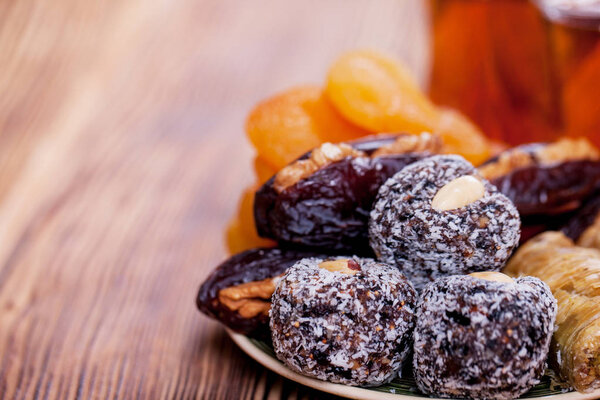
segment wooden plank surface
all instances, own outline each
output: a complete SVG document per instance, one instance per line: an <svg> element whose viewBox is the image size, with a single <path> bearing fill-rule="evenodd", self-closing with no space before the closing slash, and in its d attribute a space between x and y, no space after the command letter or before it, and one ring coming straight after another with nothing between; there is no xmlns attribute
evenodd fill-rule
<svg viewBox="0 0 600 400"><path fill-rule="evenodd" d="M198 285L226 255L222 233L243 187L252 183L251 149L243 133L244 117L258 100L293 85L323 81L328 65L342 50L373 46L398 55L423 81L427 71L426 13L420 0L348 1L127 0L107 2L19 0L0 3L0 399L120 398L324 398L321 394L271 375L240 352L217 323L199 314L193 304Z"/></svg>

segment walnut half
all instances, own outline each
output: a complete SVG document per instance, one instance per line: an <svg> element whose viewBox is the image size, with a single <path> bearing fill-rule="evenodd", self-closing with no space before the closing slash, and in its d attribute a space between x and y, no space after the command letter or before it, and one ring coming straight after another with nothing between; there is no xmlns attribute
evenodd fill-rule
<svg viewBox="0 0 600 400"><path fill-rule="evenodd" d="M223 289L219 293L218 297L220 302L232 311L236 311L244 318L252 318L260 314L267 315L271 304L270 299L275 289L279 276L273 278L269 278L259 281L249 282Z"/></svg>
<svg viewBox="0 0 600 400"><path fill-rule="evenodd" d="M441 137L427 132L423 132L419 135L413 135L409 134L401 135L393 142L383 146L376 150L370 157L378 157L390 155L396 155L408 153L427 152L434 154L442 153L443 149L443 143Z"/></svg>
<svg viewBox="0 0 600 400"><path fill-rule="evenodd" d="M529 145L517 147L500 154L495 161L485 164L479 168L480 174L488 180L492 180L507 174L517 169L526 167L538 164L546 166L570 161L583 160L596 160L600 159L600 152L594 145L585 138L564 138L552 143L531 146Z"/></svg>
<svg viewBox="0 0 600 400"><path fill-rule="evenodd" d="M278 172L275 177L274 184L274 188L279 193L303 179L317 171L321 168L334 162L339 161L348 156L358 157L367 155L363 152L355 149L344 143L336 144L328 143L324 143L312 151L309 158L295 161Z"/></svg>

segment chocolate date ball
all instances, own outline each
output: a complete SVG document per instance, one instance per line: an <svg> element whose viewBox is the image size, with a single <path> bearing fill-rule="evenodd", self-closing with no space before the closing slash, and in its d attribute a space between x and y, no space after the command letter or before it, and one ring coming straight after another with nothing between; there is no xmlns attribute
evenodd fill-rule
<svg viewBox="0 0 600 400"><path fill-rule="evenodd" d="M520 396L537 383L544 370L557 310L557 304L547 285L537 278L524 277L514 280L500 272L481 272L470 275L446 277L427 285L420 299L414 336L414 349L413 368L416 382L422 392L443 397L480 399L512 399Z"/></svg>
<svg viewBox="0 0 600 400"><path fill-rule="evenodd" d="M398 374L411 348L415 314L416 293L411 283L397 269L370 259L330 259L306 258L293 265L280 280L272 297L270 328L276 356L291 369L302 374L322 380L356 386L376 386L388 382Z"/></svg>
<svg viewBox="0 0 600 400"><path fill-rule="evenodd" d="M518 243L520 235L520 220L518 212L510 200L479 175L473 166L462 157L453 155L442 155L427 158L407 166L385 182L380 189L370 215L369 230L370 245L380 261L397 266L413 283L418 290L439 277L488 270L500 270Z"/></svg>

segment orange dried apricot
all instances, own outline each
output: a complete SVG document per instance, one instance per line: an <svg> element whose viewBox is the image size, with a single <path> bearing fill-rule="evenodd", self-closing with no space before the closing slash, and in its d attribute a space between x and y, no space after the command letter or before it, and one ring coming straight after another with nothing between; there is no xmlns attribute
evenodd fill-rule
<svg viewBox="0 0 600 400"><path fill-rule="evenodd" d="M238 213L230 222L227 229L226 236L227 247L231 254L234 254L247 249L258 247L267 247L276 244L271 240L265 239L258 236L255 226L253 209L254 195L259 185L254 185L246 189L242 194L238 207Z"/></svg>
<svg viewBox="0 0 600 400"><path fill-rule="evenodd" d="M308 150L320 144L320 138L312 128L312 121L305 108L305 104L312 102L320 95L320 87L309 86L292 89L262 102L250 113L246 125L246 130L249 138L256 149L260 157L277 168L281 168Z"/></svg>
<svg viewBox="0 0 600 400"><path fill-rule="evenodd" d="M371 134L368 130L361 128L353 124L344 117L333 105L325 93L322 90L319 97L315 102L305 104L307 111L313 119L313 126L322 142L328 142L337 143L354 139Z"/></svg>
<svg viewBox="0 0 600 400"><path fill-rule="evenodd" d="M415 133L431 129L433 121L437 121L437 111L435 106L431 103L418 86L407 69L400 63L393 59L372 51L362 50L347 53L341 56L333 65L329 71L327 81L326 92L329 98L340 113L357 125L373 132L405 131Z"/></svg>
<svg viewBox="0 0 600 400"><path fill-rule="evenodd" d="M240 222L236 217L229 224L226 231L226 241L227 249L231 255L239 253L246 250L258 247L270 247L274 246L275 242L255 236L256 237L248 237L245 233Z"/></svg>
<svg viewBox="0 0 600 400"><path fill-rule="evenodd" d="M257 232L255 227L254 214L254 199L256 191L260 185L253 185L245 190L242 194L239 205L238 214L238 218L247 236L257 236Z"/></svg>
<svg viewBox="0 0 600 400"><path fill-rule="evenodd" d="M440 134L448 152L462 155L474 164L479 164L488 158L492 152L490 143L474 124L461 114L453 110L438 108L424 95L405 68L398 61L370 51L356 51L344 55L334 64L329 73L326 92L333 103L343 115L358 125L377 133L382 132L405 132L416 134L426 131Z"/></svg>
<svg viewBox="0 0 600 400"><path fill-rule="evenodd" d="M440 109L440 116L433 132L439 134L444 144L445 152L453 154L460 154L473 164L477 166L489 158L493 151L492 144L488 141L474 124L457 111L450 109Z"/></svg>
<svg viewBox="0 0 600 400"><path fill-rule="evenodd" d="M272 166L260 156L255 156L254 161L254 166L255 174L258 180L261 184L268 180L278 172L278 169Z"/></svg>
<svg viewBox="0 0 600 400"><path fill-rule="evenodd" d="M366 134L365 130L360 129L346 121L340 115L322 94L322 89L317 86L306 86L289 90L260 103L249 115L246 125L247 134L258 153L267 163L278 169L283 167L307 151L326 141L336 141L352 139Z"/></svg>

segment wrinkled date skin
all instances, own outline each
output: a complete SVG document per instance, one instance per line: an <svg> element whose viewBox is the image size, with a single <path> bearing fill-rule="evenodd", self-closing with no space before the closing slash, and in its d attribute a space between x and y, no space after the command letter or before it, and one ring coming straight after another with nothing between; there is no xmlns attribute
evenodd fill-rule
<svg viewBox="0 0 600 400"><path fill-rule="evenodd" d="M563 162L548 164L535 162L531 165L513 170L502 176L490 180L500 191L512 200L522 217L539 214L559 214L576 209L595 189L600 181L600 161L588 160L568 160ZM522 145L523 152L533 152L546 144ZM493 158L483 165L496 161Z"/></svg>
<svg viewBox="0 0 600 400"><path fill-rule="evenodd" d="M526 216L521 218L522 225L521 230L520 244L522 244L533 237L545 231L552 230L561 230L573 217L576 211L572 211L551 215L543 214Z"/></svg>
<svg viewBox="0 0 600 400"><path fill-rule="evenodd" d="M323 257L320 254L275 248L257 248L240 253L229 258L217 267L200 287L196 302L199 310L210 317L214 318L233 330L251 336L265 338L269 337L268 324L268 316L262 313L250 318L242 316L238 311L233 310L220 301L219 295L222 290L253 282L274 278L283 273L296 262L305 257ZM269 298L265 300L266 302L270 302Z"/></svg>
<svg viewBox="0 0 600 400"><path fill-rule="evenodd" d="M584 205L571 216L561 229L563 233L574 241L577 241L585 230L593 224L600 212L600 193L596 192L593 196L589 198Z"/></svg>
<svg viewBox="0 0 600 400"><path fill-rule="evenodd" d="M279 193L273 188L274 178L266 182L256 193L254 210L257 227L260 236L275 239L281 244L288 246L321 249L325 251L352 251L352 254L371 256L372 252L368 243L368 220L372 205L379 188L386 180L407 165L432 154L428 153L408 153L397 155L389 155L378 157L347 157L322 168ZM369 154L385 144L392 142L396 136L351 143L354 148Z"/></svg>

